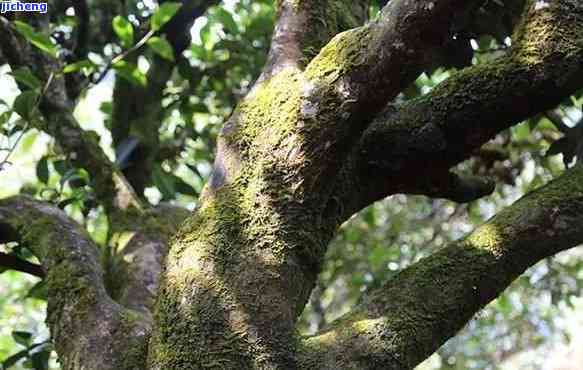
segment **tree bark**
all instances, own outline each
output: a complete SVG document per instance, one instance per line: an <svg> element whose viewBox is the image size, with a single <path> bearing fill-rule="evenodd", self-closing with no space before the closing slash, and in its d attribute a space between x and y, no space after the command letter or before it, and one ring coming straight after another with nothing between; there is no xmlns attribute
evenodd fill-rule
<svg viewBox="0 0 583 370"><path fill-rule="evenodd" d="M577 165L556 180L518 201L469 235L402 271L348 314L309 338L297 334L296 323L315 285L329 243L341 223L367 205L396 193L422 194L467 202L490 193L494 187L486 180L460 177L449 171L498 132L559 103L583 84L583 6L578 0L527 1L509 54L489 63L460 70L428 94L409 102L388 104L432 64L434 55L453 37L452 32L485 1L439 0L391 0L376 19L366 23L368 1L327 0L277 1L278 18L266 67L250 93L243 99L220 133L214 170L193 214L170 208L126 209L110 199L116 174L123 178L93 142L83 140L86 135L73 120L63 81L59 79L46 100L43 113L49 120L40 128L55 137L86 168L94 170L115 231L134 233L120 257L118 284L107 284L95 245L74 221L53 207L23 196L0 200L0 242L15 240L28 246L39 259L49 285L48 322L64 369L391 369L411 369L452 336L485 305L535 262L583 242L583 165ZM2 53L13 66L35 64L31 49L20 53L3 48ZM9 46L22 43L7 23L0 19ZM158 107L138 117L157 128ZM145 186L144 178L130 176L138 190ZM40 76L47 81L53 62L47 63ZM168 76L173 66L163 65L160 76ZM429 165L426 180L420 180L419 171ZM160 96L163 80L152 86ZM158 141L145 141L155 152ZM183 218L185 223L166 246Z"/></svg>

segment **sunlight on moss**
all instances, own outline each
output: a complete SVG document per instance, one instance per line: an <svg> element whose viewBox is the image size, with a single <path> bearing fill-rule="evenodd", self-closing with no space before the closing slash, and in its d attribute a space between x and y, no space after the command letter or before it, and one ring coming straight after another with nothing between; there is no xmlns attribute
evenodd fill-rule
<svg viewBox="0 0 583 370"><path fill-rule="evenodd" d="M491 224L487 224L480 227L469 236L465 241L473 247L481 249L485 249L495 253L498 251L503 241L503 238L499 231L497 227Z"/></svg>
<svg viewBox="0 0 583 370"><path fill-rule="evenodd" d="M369 331L374 327L379 324L383 324L386 320L385 318L379 318L375 319L367 319L356 321L356 322L352 324L352 328L357 332L362 333Z"/></svg>

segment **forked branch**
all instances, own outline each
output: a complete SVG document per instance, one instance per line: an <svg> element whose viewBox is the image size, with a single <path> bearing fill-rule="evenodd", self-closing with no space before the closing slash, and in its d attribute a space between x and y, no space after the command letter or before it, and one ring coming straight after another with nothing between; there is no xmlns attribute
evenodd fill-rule
<svg viewBox="0 0 583 370"><path fill-rule="evenodd" d="M47 320L56 349L65 369L81 368L100 369L143 369L142 362L145 356L145 341L149 331L149 322L133 311L126 309L113 301L108 295L104 287L102 270L97 247L83 229L58 208L47 203L37 201L24 195L0 200L0 230L5 230L1 238L16 237L16 241L28 247L39 260L46 275L48 294L48 316ZM137 364L133 368L124 365L133 361Z"/></svg>
<svg viewBox="0 0 583 370"><path fill-rule="evenodd" d="M540 260L583 243L583 165L579 164L551 183L529 194L497 215L465 238L438 251L399 273L352 312L336 321L320 333L303 341L306 350L303 364L306 369L317 363L319 369L411 369L437 350L446 340L453 336L484 306L499 295L521 274Z"/></svg>
<svg viewBox="0 0 583 370"><path fill-rule="evenodd" d="M360 209L389 195L401 192L448 198L458 201L471 200L488 194L487 187L474 186L459 191L448 181L449 169L464 160L498 133L536 114L553 108L583 85L583 45L580 41L583 36L583 7L577 1L557 1L544 8L538 8L532 1L517 29L510 54L481 65L472 66L456 73L426 95L408 102L389 105L373 122L364 134L346 165L337 189L341 205L345 205L344 217L348 217Z"/></svg>

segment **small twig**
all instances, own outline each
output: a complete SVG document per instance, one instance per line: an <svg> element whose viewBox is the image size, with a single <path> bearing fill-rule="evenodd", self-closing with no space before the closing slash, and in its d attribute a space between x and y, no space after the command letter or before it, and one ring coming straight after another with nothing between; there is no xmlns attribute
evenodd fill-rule
<svg viewBox="0 0 583 370"><path fill-rule="evenodd" d="M6 268L12 270L22 272L41 278L45 278L45 273L39 264L35 264L30 262L9 254L0 252L0 267Z"/></svg>
<svg viewBox="0 0 583 370"><path fill-rule="evenodd" d="M4 151L8 151L7 152L4 159L0 162L0 172L4 169L6 165L10 165L12 164L9 160L10 157L13 153L24 135L27 131L29 125L27 121L26 123L16 140L14 144L8 149L4 149Z"/></svg>
<svg viewBox="0 0 583 370"><path fill-rule="evenodd" d="M96 79L85 86L82 91L84 91L95 85L99 84L105 77L109 71L110 71L114 64L118 63L130 54L140 48L153 36L155 32L154 30L150 30L146 35L133 46L129 49L122 52L110 60L107 64L103 70Z"/></svg>
<svg viewBox="0 0 583 370"><path fill-rule="evenodd" d="M9 148L5 157L0 163L0 172L6 164L10 164L9 159L14 152L19 143L28 129L30 125L30 121L27 121L12 147ZM41 92L37 98L32 108L33 111L37 109L43 97L46 93L54 77L54 73L51 73Z"/></svg>
<svg viewBox="0 0 583 370"><path fill-rule="evenodd" d="M142 47L154 34L155 32L154 30L150 30L148 33L131 48L123 52L111 60L110 64L115 64L125 58L126 56Z"/></svg>

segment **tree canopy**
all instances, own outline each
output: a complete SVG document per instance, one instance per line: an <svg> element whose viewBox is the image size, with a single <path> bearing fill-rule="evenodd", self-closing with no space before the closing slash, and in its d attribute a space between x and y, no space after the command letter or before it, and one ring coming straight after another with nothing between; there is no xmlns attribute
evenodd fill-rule
<svg viewBox="0 0 583 370"><path fill-rule="evenodd" d="M583 241L583 167L579 164L583 92L583 6L578 0L411 1L325 0L232 1L50 0L47 13L5 13L0 16L0 360L4 369L247 369L481 369L559 366L559 351L580 345L582 269L580 245Z"/></svg>

